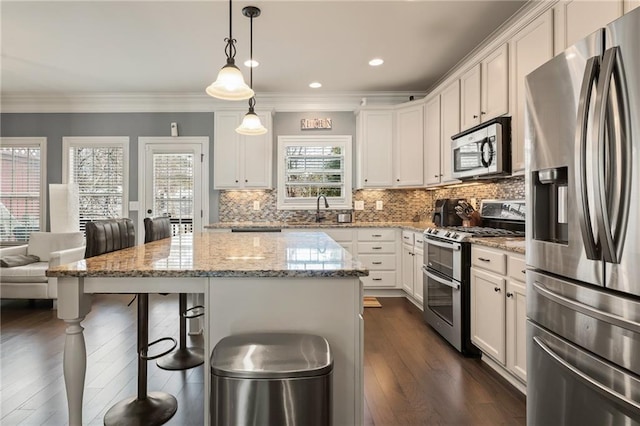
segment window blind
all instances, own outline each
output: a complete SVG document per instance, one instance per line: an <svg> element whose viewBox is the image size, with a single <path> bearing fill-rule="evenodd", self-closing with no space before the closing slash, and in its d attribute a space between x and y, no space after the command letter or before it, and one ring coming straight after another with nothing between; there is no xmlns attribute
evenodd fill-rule
<svg viewBox="0 0 640 426"><path fill-rule="evenodd" d="M0 241L27 241L30 232L40 231L42 184L41 165L41 148L24 146L3 146L1 150L0 169L1 180L0 185Z"/></svg>
<svg viewBox="0 0 640 426"><path fill-rule="evenodd" d="M287 198L315 198L321 194L330 197L343 197L345 189L345 162L344 151L341 146L294 146L288 145L285 152L285 189Z"/></svg>
<svg viewBox="0 0 640 426"><path fill-rule="evenodd" d="M153 153L153 211L155 216L170 216L174 234L192 232L192 227L194 211L194 155L186 153Z"/></svg>

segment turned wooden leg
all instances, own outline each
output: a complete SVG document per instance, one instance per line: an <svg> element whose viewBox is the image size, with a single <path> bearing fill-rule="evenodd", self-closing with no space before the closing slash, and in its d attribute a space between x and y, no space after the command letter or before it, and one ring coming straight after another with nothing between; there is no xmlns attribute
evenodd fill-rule
<svg viewBox="0 0 640 426"><path fill-rule="evenodd" d="M82 425L82 406L84 385L86 370L86 350L83 332L84 328L80 324L84 317L76 319L64 320L67 326L65 331L66 335L64 351L63 370L68 401L69 421L69 425L73 426L78 425Z"/></svg>

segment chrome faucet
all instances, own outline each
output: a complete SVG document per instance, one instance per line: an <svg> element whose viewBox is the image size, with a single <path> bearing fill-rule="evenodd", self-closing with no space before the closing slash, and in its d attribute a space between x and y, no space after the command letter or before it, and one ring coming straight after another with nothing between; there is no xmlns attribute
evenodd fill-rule
<svg viewBox="0 0 640 426"><path fill-rule="evenodd" d="M317 198L317 207L316 218L316 222L320 222L321 221L320 212L320 199L323 198L324 198L325 208L329 208L329 205L326 197L324 194L320 194Z"/></svg>

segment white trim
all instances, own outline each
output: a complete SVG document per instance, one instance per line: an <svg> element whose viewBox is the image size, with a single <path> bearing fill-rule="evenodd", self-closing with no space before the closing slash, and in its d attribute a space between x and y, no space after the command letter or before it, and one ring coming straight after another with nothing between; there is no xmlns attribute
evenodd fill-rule
<svg viewBox="0 0 640 426"><path fill-rule="evenodd" d="M219 109L229 109L229 102L215 99L202 93L96 93L39 94L24 93L3 93L1 99L1 110L6 113L54 113L109 112L213 112ZM366 98L367 105L392 105L407 101L410 95L419 98L424 96L425 92L358 92L312 95L304 95L293 93L259 93L256 97L261 110L272 109L279 112L322 111L353 111L361 105L362 99Z"/></svg>
<svg viewBox="0 0 640 426"><path fill-rule="evenodd" d="M39 147L40 149L41 173L40 206L40 230L45 232L47 223L46 218L48 193L47 176L47 137L0 137L0 146Z"/></svg>
<svg viewBox="0 0 640 426"><path fill-rule="evenodd" d="M353 144L351 135L291 135L287 136L278 136L277 159L277 209L286 210L311 210L316 208L316 200L307 200L294 203L289 202L285 202L285 186L284 147L291 144L302 145L306 144L341 145L344 147L344 197L339 199L335 197L328 197L330 209L348 210L352 209L352 191L353 187L352 182L353 169L352 158L352 148Z"/></svg>
<svg viewBox="0 0 640 426"><path fill-rule="evenodd" d="M147 145L157 144L176 145L179 150L180 145L189 144L195 144L200 145L201 153L204 155L201 170L201 175L202 183L201 192L202 202L201 206L202 210L202 229L198 230L194 229L194 232L200 232L204 231L204 226L209 223L209 170L210 166L209 147L209 137L138 137L138 199L139 205L137 225L139 230L144 230L145 207L145 202L146 181L145 177L146 169L146 160L145 154ZM199 195L194 193L194 197Z"/></svg>
<svg viewBox="0 0 640 426"><path fill-rule="evenodd" d="M90 136L86 137L62 137L62 184L68 183L69 175L69 148L74 147L90 147L94 148L105 147L123 147L123 200L122 217L126 218L129 217L129 189L130 181L129 176L130 138L121 136Z"/></svg>

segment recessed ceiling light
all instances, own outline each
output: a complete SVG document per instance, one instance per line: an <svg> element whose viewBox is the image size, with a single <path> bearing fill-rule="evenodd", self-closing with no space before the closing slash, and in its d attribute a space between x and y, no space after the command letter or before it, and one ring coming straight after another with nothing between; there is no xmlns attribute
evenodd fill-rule
<svg viewBox="0 0 640 426"><path fill-rule="evenodd" d="M259 62L255 60L246 60L244 63L245 66L248 67L257 67L259 64Z"/></svg>
<svg viewBox="0 0 640 426"><path fill-rule="evenodd" d="M318 88L322 87L322 84L318 82L313 82L309 84L309 87L314 88Z"/></svg>
<svg viewBox="0 0 640 426"><path fill-rule="evenodd" d="M370 66L379 66L383 64L384 62L384 60L379 58L375 58L369 61L369 63Z"/></svg>

